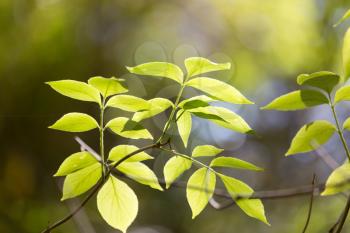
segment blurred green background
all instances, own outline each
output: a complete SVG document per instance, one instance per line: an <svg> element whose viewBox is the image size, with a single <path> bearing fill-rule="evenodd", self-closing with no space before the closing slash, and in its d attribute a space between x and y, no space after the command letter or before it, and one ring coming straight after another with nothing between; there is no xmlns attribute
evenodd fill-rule
<svg viewBox="0 0 350 233"><path fill-rule="evenodd" d="M348 0L179 0L175 1L131 0L0 0L0 171L0 232L37 233L66 214L79 203L79 199L63 203L59 202L62 180L51 177L64 158L80 149L71 134L48 130L48 126L65 113L73 111L87 112L95 116L99 110L92 104L71 100L54 92L43 82L62 79L73 79L85 81L90 77L98 75L125 78L131 94L145 98L162 97L173 98L179 87L170 81L129 75L125 67L155 60L173 62L183 67L183 60L190 56L203 56L218 62L233 62L231 71L211 75L235 86L257 104L253 106L226 106L244 116L261 137L256 137L241 135L196 119L189 150L198 144L211 143L226 149L226 154L245 159L265 168L264 173L241 172L227 173L244 180L257 190L266 190L292 187L311 183L313 172L317 175L317 182L324 182L331 170L317 154L313 153L285 158L284 154L295 132L304 124L314 119L331 119L329 110L323 106L306 111L288 113L259 111L259 107L281 94L296 89L295 79L298 74L324 70L341 72L341 43L343 34L350 23L346 23L336 28L331 27L350 6ZM173 188L162 193L129 181L140 199L139 214L129 233L210 233L279 232L289 233L301 232L306 218L309 197L298 197L264 202L271 228L249 217L234 206L218 212L209 206L196 220L191 220L191 213L185 197L185 190ZM327 198L316 198L309 232L326 232L336 220L346 200L341 196ZM53 232L103 233L116 232L99 217L94 199L77 217ZM340 163L345 157L338 139L334 137L326 146L326 150ZM166 118L164 114L144 123L155 135L159 135ZM140 145L148 142L127 141L108 133L107 148L125 142ZM161 178L162 167L169 157L159 154L157 159L150 164ZM90 132L80 136L94 148L98 145L97 132ZM349 115L349 105L344 104L337 109L342 119ZM184 94L191 96L198 92L190 90ZM109 116L126 113L112 111ZM350 231L349 223L344 232ZM184 150L178 142L178 150Z"/></svg>

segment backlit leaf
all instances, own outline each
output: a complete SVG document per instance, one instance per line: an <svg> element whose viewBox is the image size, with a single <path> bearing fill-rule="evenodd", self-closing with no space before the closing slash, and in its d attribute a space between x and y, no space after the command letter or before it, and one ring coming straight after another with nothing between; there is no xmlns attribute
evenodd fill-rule
<svg viewBox="0 0 350 233"><path fill-rule="evenodd" d="M211 156L215 156L220 153L224 151L224 150L211 145L198 145L200 146L196 146L192 152L192 157L196 157Z"/></svg>
<svg viewBox="0 0 350 233"><path fill-rule="evenodd" d="M176 121L179 134L185 147L187 147L187 145L191 130L192 126L192 118L190 113L186 111L182 110L181 110L177 112L176 116L177 122Z"/></svg>
<svg viewBox="0 0 350 233"><path fill-rule="evenodd" d="M346 119L343 124L343 129L348 130L350 131L350 117Z"/></svg>
<svg viewBox="0 0 350 233"><path fill-rule="evenodd" d="M86 114L82 113L68 113L63 116L52 125L48 128L64 131L71 132L82 132L91 130L99 127L98 124L94 118Z"/></svg>
<svg viewBox="0 0 350 233"><path fill-rule="evenodd" d="M321 195L325 196L327 195L331 195L346 191L350 189L350 182L349 184L350 178L350 164L347 160L345 163L333 171L327 180L325 188Z"/></svg>
<svg viewBox="0 0 350 233"><path fill-rule="evenodd" d="M187 199L192 211L192 217L193 219L205 208L213 194L215 188L216 182L216 175L212 172L206 168L200 168L192 174L188 181L187 185L186 192Z"/></svg>
<svg viewBox="0 0 350 233"><path fill-rule="evenodd" d="M55 174L54 176L64 176L89 166L98 162L97 161L89 152L83 152L78 152L71 155L63 161L58 170Z"/></svg>
<svg viewBox="0 0 350 233"><path fill-rule="evenodd" d="M113 161L117 162L122 159L126 156L138 150L139 150L139 148L133 145L118 145L110 150L108 159ZM138 162L146 160L152 159L154 158L145 152L143 151L141 152L136 154L126 160L126 162Z"/></svg>
<svg viewBox="0 0 350 233"><path fill-rule="evenodd" d="M132 119L133 120L138 122L145 119L152 117L160 113L173 106L173 103L167 99L161 98L153 98L155 99L148 100L149 106L149 110L138 112L135 113Z"/></svg>
<svg viewBox="0 0 350 233"><path fill-rule="evenodd" d="M316 149L327 142L332 136L336 130L335 126L327 121L323 120L318 120L303 126L297 133L293 139L291 145L286 154L289 155L308 152Z"/></svg>
<svg viewBox="0 0 350 233"><path fill-rule="evenodd" d="M108 107L112 107L121 109L125 111L134 112L142 111L143 110L147 110L150 108L150 104L148 101L141 98L129 95L118 95L110 98L106 105Z"/></svg>
<svg viewBox="0 0 350 233"><path fill-rule="evenodd" d="M121 80L114 77L108 78L97 76L98 77L93 77L88 80L88 83L92 86L99 90L99 91L104 98L108 97L112 95L123 93L127 92L128 90L124 87L122 85L119 81L121 81Z"/></svg>
<svg viewBox="0 0 350 233"><path fill-rule="evenodd" d="M153 138L149 131L139 124L139 123L124 117L119 117L111 120L106 124L106 128L110 129L115 133L121 136L126 138L137 139L153 139Z"/></svg>
<svg viewBox="0 0 350 233"><path fill-rule="evenodd" d="M211 163L210 164L211 167L224 167L238 169L244 169L256 171L262 171L263 169L254 165L250 163L236 158L230 157L219 157L214 159L213 159Z"/></svg>
<svg viewBox="0 0 350 233"><path fill-rule="evenodd" d="M320 88L330 93L334 87L338 84L340 80L340 76L334 73L327 71L320 71L322 72L318 72L310 74L302 74L297 77L297 83L300 85L306 85Z"/></svg>
<svg viewBox="0 0 350 233"><path fill-rule="evenodd" d="M346 33L344 37L343 47L342 51L343 57L343 63L344 75L345 81L348 80L348 79L350 75L350 28L349 28Z"/></svg>
<svg viewBox="0 0 350 233"><path fill-rule="evenodd" d="M199 95L201 96L190 97L192 98L186 99L180 102L178 106L186 110L195 108L200 107L204 107L209 106L209 102L215 101L216 100L204 95Z"/></svg>
<svg viewBox="0 0 350 233"><path fill-rule="evenodd" d="M165 165L163 171L166 184L166 188L169 188L172 183L181 175L187 170L190 169L191 165L192 165L192 161L188 159L178 156L174 156L170 158Z"/></svg>
<svg viewBox="0 0 350 233"><path fill-rule="evenodd" d="M200 74L211 72L213 71L226 70L230 69L231 65L230 63L215 63L205 58L199 57L192 57L185 59L185 65L187 72L187 76L190 77Z"/></svg>
<svg viewBox="0 0 350 233"><path fill-rule="evenodd" d="M98 193L97 198L97 206L100 213L102 217L108 224L114 228L126 233L127 229L135 219L137 215L138 209L138 201L137 197L134 192L127 184L116 178L110 175L107 182L103 186Z"/></svg>
<svg viewBox="0 0 350 233"><path fill-rule="evenodd" d="M350 101L350 86L344 86L340 88L336 91L336 93L334 98L334 102L337 103L343 101Z"/></svg>

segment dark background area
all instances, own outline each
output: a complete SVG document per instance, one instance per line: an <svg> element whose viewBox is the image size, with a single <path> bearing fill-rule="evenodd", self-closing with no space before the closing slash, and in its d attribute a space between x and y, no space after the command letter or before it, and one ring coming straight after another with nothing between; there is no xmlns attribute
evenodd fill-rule
<svg viewBox="0 0 350 233"><path fill-rule="evenodd" d="M202 56L218 62L232 62L231 71L209 75L233 85L257 104L246 106L227 105L245 118L261 137L241 135L198 119L195 120L188 151L197 145L206 143L227 149L226 155L233 155L266 168L264 173L227 171L227 173L244 180L257 190L269 190L310 184L314 172L318 182L324 182L331 171L316 152L288 157L284 155L294 134L304 124L315 119L331 119L330 112L325 105L305 111L289 112L260 111L259 108L281 94L298 88L295 81L297 74L328 70L341 73L341 44L343 35L350 22L335 28L331 27L350 6L347 1L307 0L181 0L177 1L133 0L70 1L66 0L0 0L0 232L36 233L66 214L78 203L80 198L61 203L59 199L62 180L52 177L60 164L66 157L80 149L72 134L49 130L48 126L65 113L73 111L84 112L97 116L99 109L93 104L76 101L56 94L45 82L62 79L72 79L84 81L95 75L124 77L131 94L148 99L156 97L174 98L178 86L171 81L133 76L124 67L151 61L166 61L175 63L182 67L184 58L192 56ZM300 232L306 219L309 197L264 201L271 228L249 217L234 206L219 212L208 206L195 220L191 220L191 213L185 197L185 190L173 188L162 193L129 181L138 196L140 204L138 217L130 229L129 233L260 232ZM78 217L53 232L74 232L89 233L116 232L100 218L94 198ZM342 196L317 198L309 232L325 232L336 220L345 202ZM332 157L340 163L346 159L338 139L335 135L325 148ZM145 126L155 135L160 135L166 116L162 114L153 119L145 121ZM161 178L162 167L169 157L154 151L150 152L158 158L150 164ZM124 142L140 145L146 143L142 141L127 141L108 133L107 148ZM98 144L98 132L90 132L79 135L96 150ZM350 115L349 105L343 103L337 109L342 120ZM110 110L109 117L127 113ZM199 93L188 89L185 96L192 96ZM175 143L182 150L181 143ZM344 231L350 231L350 225Z"/></svg>

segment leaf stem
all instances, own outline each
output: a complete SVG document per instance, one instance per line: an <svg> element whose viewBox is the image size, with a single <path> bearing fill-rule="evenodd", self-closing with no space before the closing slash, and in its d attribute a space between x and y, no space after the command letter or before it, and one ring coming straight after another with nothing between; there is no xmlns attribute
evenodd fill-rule
<svg viewBox="0 0 350 233"><path fill-rule="evenodd" d="M106 177L106 168L105 163L104 146L104 118L105 102L105 98L103 98L103 102L101 107L100 108L100 130L99 128L100 134L100 154L101 158L102 174L103 179L107 178Z"/></svg>

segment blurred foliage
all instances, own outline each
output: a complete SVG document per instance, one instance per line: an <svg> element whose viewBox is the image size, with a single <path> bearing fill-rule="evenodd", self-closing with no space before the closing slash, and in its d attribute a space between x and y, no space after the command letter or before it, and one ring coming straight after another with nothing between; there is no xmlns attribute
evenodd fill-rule
<svg viewBox="0 0 350 233"><path fill-rule="evenodd" d="M50 131L47 126L64 113L76 110L96 114L97 110L89 105L62 99L45 85L46 81L68 78L85 81L95 75L124 77L133 94L143 97L173 97L177 86L170 86L168 81L147 81L128 74L124 66L157 60L173 62L181 64L185 57L199 55L221 62L230 62L234 64L231 72L221 73L217 77L239 88L261 106L285 91L294 89L297 74L325 70L339 72L341 39L349 22L337 28L331 27L350 6L347 0L264 0L186 0L171 1L141 0L134 1L124 0L75 1L61 0L0 0L0 130L1 144L0 183L2 190L0 197L0 232L38 232L51 222L63 216L76 202L59 203L61 181L51 177L66 156L79 150L78 144L63 133ZM229 106L245 117L259 134L259 138L242 136L197 120L194 125L196 136L189 148L203 142L215 143L224 148L231 150L234 155L251 161L265 168L265 172L259 175L238 172L231 174L247 180L257 190L282 188L310 183L314 172L318 175L318 182L323 182L331 171L317 155L284 158L283 154L288 147L291 138L304 122L312 119L329 118L329 112L321 106L304 113L258 112L258 105L241 108ZM306 218L308 197L304 197L265 202L268 216L273 226L269 227L245 217L235 206L219 212L209 208L197 219L192 222L189 208L186 204L184 190L172 189L164 193L158 193L130 182L140 199L140 214L130 232L221 232L297 232L301 230ZM345 200L341 197L317 198L309 232L322 232L329 228L339 215ZM55 232L113 232L102 221L95 209L88 207L75 219ZM345 156L338 151L338 143L335 139L325 147L340 162ZM156 134L164 122L164 115L146 125ZM160 156L151 166L159 173L167 158ZM96 140L92 134L83 138L93 147L97 147ZM110 146L122 142L118 137L107 141ZM344 105L343 111L348 111L350 106ZM116 110L108 114L122 114ZM190 95L196 92L186 92Z"/></svg>

